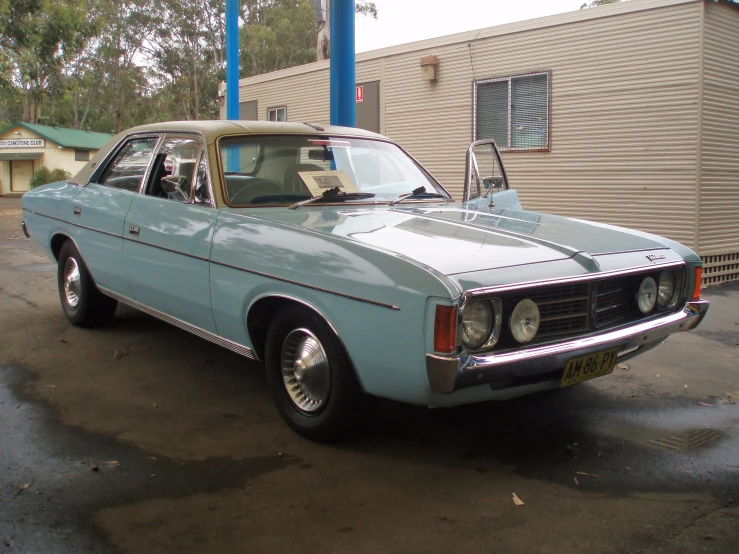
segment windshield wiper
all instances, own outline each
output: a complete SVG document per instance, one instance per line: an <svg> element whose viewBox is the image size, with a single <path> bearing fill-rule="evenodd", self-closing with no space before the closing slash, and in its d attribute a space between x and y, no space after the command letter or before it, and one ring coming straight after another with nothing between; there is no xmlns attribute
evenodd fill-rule
<svg viewBox="0 0 739 554"><path fill-rule="evenodd" d="M427 193L425 186L420 186L412 191L412 192L401 195L396 199L390 202L388 206L391 206L402 202L409 198L446 198L446 196L442 194L438 193Z"/></svg>
<svg viewBox="0 0 739 554"><path fill-rule="evenodd" d="M340 187L334 187L323 192L321 196L314 197L297 202L289 206L290 211L302 206L323 200L337 200L354 199L371 198L376 195L372 193L352 192L349 193L341 191Z"/></svg>

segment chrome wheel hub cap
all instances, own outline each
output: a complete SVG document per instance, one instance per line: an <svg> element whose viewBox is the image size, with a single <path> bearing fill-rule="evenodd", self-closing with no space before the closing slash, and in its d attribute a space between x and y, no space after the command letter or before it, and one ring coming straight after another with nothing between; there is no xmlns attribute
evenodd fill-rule
<svg viewBox="0 0 739 554"><path fill-rule="evenodd" d="M70 307L75 308L79 303L81 292L81 280L79 267L75 259L70 257L66 260L64 268L64 290L67 303Z"/></svg>
<svg viewBox="0 0 739 554"><path fill-rule="evenodd" d="M295 406L302 411L308 413L314 413L323 407L329 396L331 384L329 364L326 353L318 339L308 329L295 329L288 334L283 343L280 358L283 381L289 397Z"/></svg>

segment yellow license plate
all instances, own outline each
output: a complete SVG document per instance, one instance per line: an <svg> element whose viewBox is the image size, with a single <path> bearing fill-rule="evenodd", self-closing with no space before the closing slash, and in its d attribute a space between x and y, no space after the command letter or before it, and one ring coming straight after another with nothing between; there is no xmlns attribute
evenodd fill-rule
<svg viewBox="0 0 739 554"><path fill-rule="evenodd" d="M619 350L619 348L615 348L610 350L600 352L589 355L571 359L566 363L561 381L561 387L572 385L584 381L609 374L613 371Z"/></svg>

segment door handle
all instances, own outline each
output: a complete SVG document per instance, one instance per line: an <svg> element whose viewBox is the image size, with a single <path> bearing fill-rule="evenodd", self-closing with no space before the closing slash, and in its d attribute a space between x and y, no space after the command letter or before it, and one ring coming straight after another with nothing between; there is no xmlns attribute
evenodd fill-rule
<svg viewBox="0 0 739 554"><path fill-rule="evenodd" d="M81 207L79 206L74 206L73 209L73 214L78 217L81 215Z"/></svg>
<svg viewBox="0 0 739 554"><path fill-rule="evenodd" d="M130 225L129 228L129 234L133 236L139 236L140 229L139 226L135 225Z"/></svg>

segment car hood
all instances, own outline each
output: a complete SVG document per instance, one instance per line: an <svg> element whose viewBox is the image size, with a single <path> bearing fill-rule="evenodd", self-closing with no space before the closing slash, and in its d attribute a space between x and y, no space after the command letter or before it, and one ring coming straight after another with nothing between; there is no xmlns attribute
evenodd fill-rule
<svg viewBox="0 0 739 554"><path fill-rule="evenodd" d="M499 268L574 258L589 270L598 271L597 257L606 254L667 248L655 240L625 231L605 228L594 223L557 216L509 208L467 207L463 204L446 204L439 207L388 206L368 208L306 206L294 211L259 215L271 220L303 228L310 231L349 239L412 259L445 275L452 275Z"/></svg>

